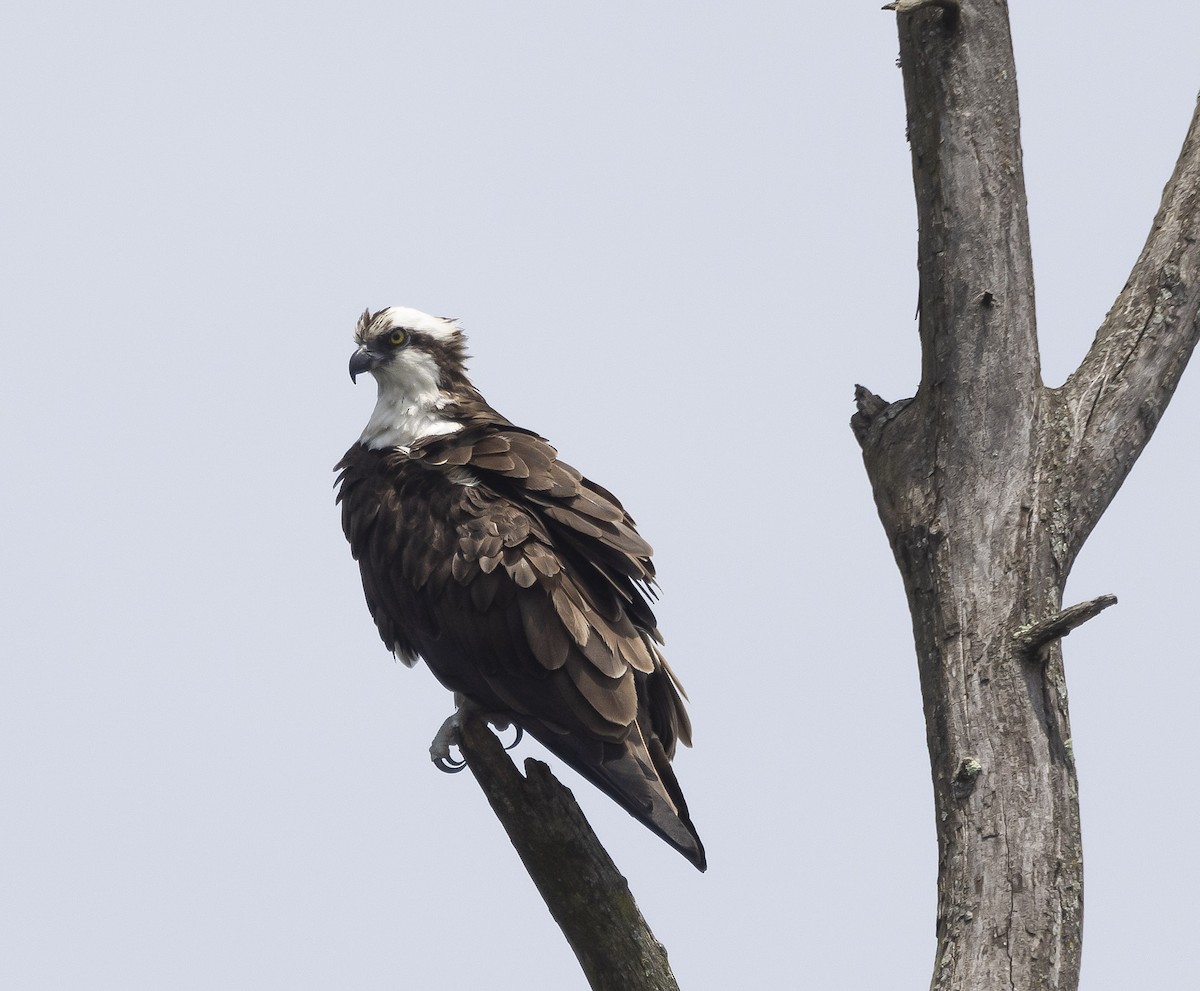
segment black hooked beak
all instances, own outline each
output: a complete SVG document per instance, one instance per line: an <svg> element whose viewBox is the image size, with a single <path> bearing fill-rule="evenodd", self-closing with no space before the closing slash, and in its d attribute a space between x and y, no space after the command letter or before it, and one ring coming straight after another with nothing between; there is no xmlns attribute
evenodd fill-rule
<svg viewBox="0 0 1200 991"><path fill-rule="evenodd" d="M380 365L383 360L383 356L369 349L365 346L361 346L352 356L349 363L349 372L352 382L356 382L356 375L371 371Z"/></svg>

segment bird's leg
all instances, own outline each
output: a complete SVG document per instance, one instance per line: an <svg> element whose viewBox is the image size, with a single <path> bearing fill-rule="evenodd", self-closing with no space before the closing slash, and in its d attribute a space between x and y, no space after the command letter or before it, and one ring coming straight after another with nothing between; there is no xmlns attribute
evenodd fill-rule
<svg viewBox="0 0 1200 991"><path fill-rule="evenodd" d="M465 760L456 760L450 756L450 746L459 746L461 742L461 734L465 718L477 711L477 707L459 693L455 693L454 698L456 707L454 712L444 721L435 735L430 746L431 759L437 768L447 773L459 773L466 765Z"/></svg>
<svg viewBox="0 0 1200 991"><path fill-rule="evenodd" d="M459 746L461 742L461 734L465 720L473 716L478 716L499 730L506 730L512 722L505 714L488 713L471 700L456 692L454 696L456 710L443 723L435 735L430 747L431 759L437 768L447 773L459 773L466 765L465 760L457 760L450 756L450 748ZM516 725L516 735L514 741L503 749L512 750L523 739L523 729Z"/></svg>

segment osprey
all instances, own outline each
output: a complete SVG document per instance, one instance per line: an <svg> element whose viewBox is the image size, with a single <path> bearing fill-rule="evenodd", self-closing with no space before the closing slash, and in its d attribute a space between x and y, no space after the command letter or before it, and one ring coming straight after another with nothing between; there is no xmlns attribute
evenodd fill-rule
<svg viewBox="0 0 1200 991"><path fill-rule="evenodd" d="M378 399L363 434L337 466L343 528L360 568L367 604L385 645L409 667L421 656L440 682L454 692L459 711L471 707L499 725L508 721L528 732L704 871L706 857L670 763L678 741L690 746L691 730L679 682L658 649L662 641L649 605L655 583L651 550L616 497L563 462L545 438L511 423L488 404L465 376L465 338L456 322L404 307L391 307L360 317L349 374L371 373L378 382ZM430 748L436 762L446 768L458 725L452 715Z"/></svg>

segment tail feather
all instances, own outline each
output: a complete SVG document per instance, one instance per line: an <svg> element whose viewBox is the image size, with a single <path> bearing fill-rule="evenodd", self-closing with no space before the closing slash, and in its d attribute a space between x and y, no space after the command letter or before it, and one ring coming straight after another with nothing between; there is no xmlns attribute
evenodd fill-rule
<svg viewBox="0 0 1200 991"><path fill-rule="evenodd" d="M597 741L585 741L573 735L555 733L532 721L523 719L524 728L532 735L679 852L701 871L706 870L706 858L703 845L692 822L680 787L661 743L653 733L644 739L637 722L623 743L601 744Z"/></svg>

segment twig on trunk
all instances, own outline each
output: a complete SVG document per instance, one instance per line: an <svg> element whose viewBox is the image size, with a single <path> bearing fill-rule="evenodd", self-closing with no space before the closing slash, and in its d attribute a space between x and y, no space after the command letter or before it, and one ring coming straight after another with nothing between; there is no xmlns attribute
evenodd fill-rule
<svg viewBox="0 0 1200 991"><path fill-rule="evenodd" d="M1014 634L1014 640L1019 651L1031 656L1042 647L1051 642L1066 636L1072 631L1118 601L1115 595L1107 594L1062 610L1052 617L1019 628Z"/></svg>
<svg viewBox="0 0 1200 991"><path fill-rule="evenodd" d="M893 11L899 14L909 14L927 7L941 8L943 23L947 29L952 29L957 26L961 10L959 0L896 0L885 5L880 9Z"/></svg>

